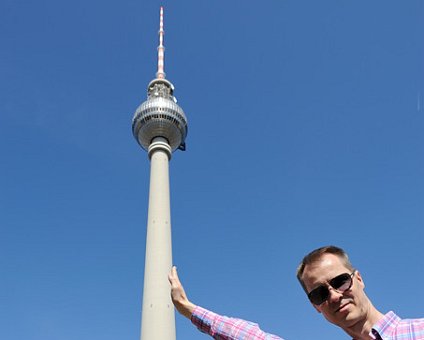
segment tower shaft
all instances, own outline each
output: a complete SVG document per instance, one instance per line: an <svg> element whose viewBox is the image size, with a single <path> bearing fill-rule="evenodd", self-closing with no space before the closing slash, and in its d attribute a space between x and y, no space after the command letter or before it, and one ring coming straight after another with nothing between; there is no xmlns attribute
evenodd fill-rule
<svg viewBox="0 0 424 340"><path fill-rule="evenodd" d="M142 316L141 333L141 340L176 340L174 308L170 296L170 287L167 277L172 265L171 217L170 212L169 167L169 160L171 153L171 148L163 138L156 138L149 148L149 154L151 162L148 217L146 247Z"/></svg>

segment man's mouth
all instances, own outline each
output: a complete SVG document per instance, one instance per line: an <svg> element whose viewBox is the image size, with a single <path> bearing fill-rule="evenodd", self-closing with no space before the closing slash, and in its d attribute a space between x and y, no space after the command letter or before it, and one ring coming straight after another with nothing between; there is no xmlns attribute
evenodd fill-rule
<svg viewBox="0 0 424 340"><path fill-rule="evenodd" d="M347 306L352 302L349 301L342 304L342 305L335 310L335 313L339 312L343 312Z"/></svg>

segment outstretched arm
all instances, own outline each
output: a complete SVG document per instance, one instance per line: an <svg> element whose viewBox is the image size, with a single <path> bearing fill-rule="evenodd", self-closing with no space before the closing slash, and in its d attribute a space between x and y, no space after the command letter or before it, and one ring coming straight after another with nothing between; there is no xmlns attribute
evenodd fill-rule
<svg viewBox="0 0 424 340"><path fill-rule="evenodd" d="M176 267L174 265L168 276L169 281L171 285L171 298L174 305L178 312L189 319L190 319L194 310L196 306L188 300L187 296L181 283L178 276Z"/></svg>
<svg viewBox="0 0 424 340"><path fill-rule="evenodd" d="M258 325L244 320L222 316L195 305L189 301L182 285L178 277L176 267L174 266L168 276L169 281L171 284L171 299L177 311L186 317L202 332L211 335L214 339L227 340L244 340L249 339L266 340L283 340L274 335L263 332Z"/></svg>

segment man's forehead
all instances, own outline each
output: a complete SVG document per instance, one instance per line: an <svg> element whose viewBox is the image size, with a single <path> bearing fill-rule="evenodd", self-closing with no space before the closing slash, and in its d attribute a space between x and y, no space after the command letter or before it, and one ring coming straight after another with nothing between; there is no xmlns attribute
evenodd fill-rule
<svg viewBox="0 0 424 340"><path fill-rule="evenodd" d="M341 258L336 255L332 254L324 254L311 263L305 266L304 271L302 276L304 282L307 286L313 284L320 282L325 282L340 274L344 272L348 269L345 265Z"/></svg>

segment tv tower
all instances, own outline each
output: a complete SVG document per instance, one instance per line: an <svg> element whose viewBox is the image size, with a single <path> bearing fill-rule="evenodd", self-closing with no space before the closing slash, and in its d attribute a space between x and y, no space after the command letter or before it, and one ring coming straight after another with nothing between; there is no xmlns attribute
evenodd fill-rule
<svg viewBox="0 0 424 340"><path fill-rule="evenodd" d="M147 100L138 107L134 115L132 126L133 135L142 148L147 151L151 163L146 248L141 329L141 340L176 340L174 308L170 296L170 287L167 277L172 265L172 253L169 178L169 161L173 152L178 149L185 150L185 140L187 133L187 122L184 112L176 103L176 99L173 95L174 87L171 82L165 79L164 64L164 44L163 7L160 7L160 21L158 55L158 69L155 78L147 86Z"/></svg>

